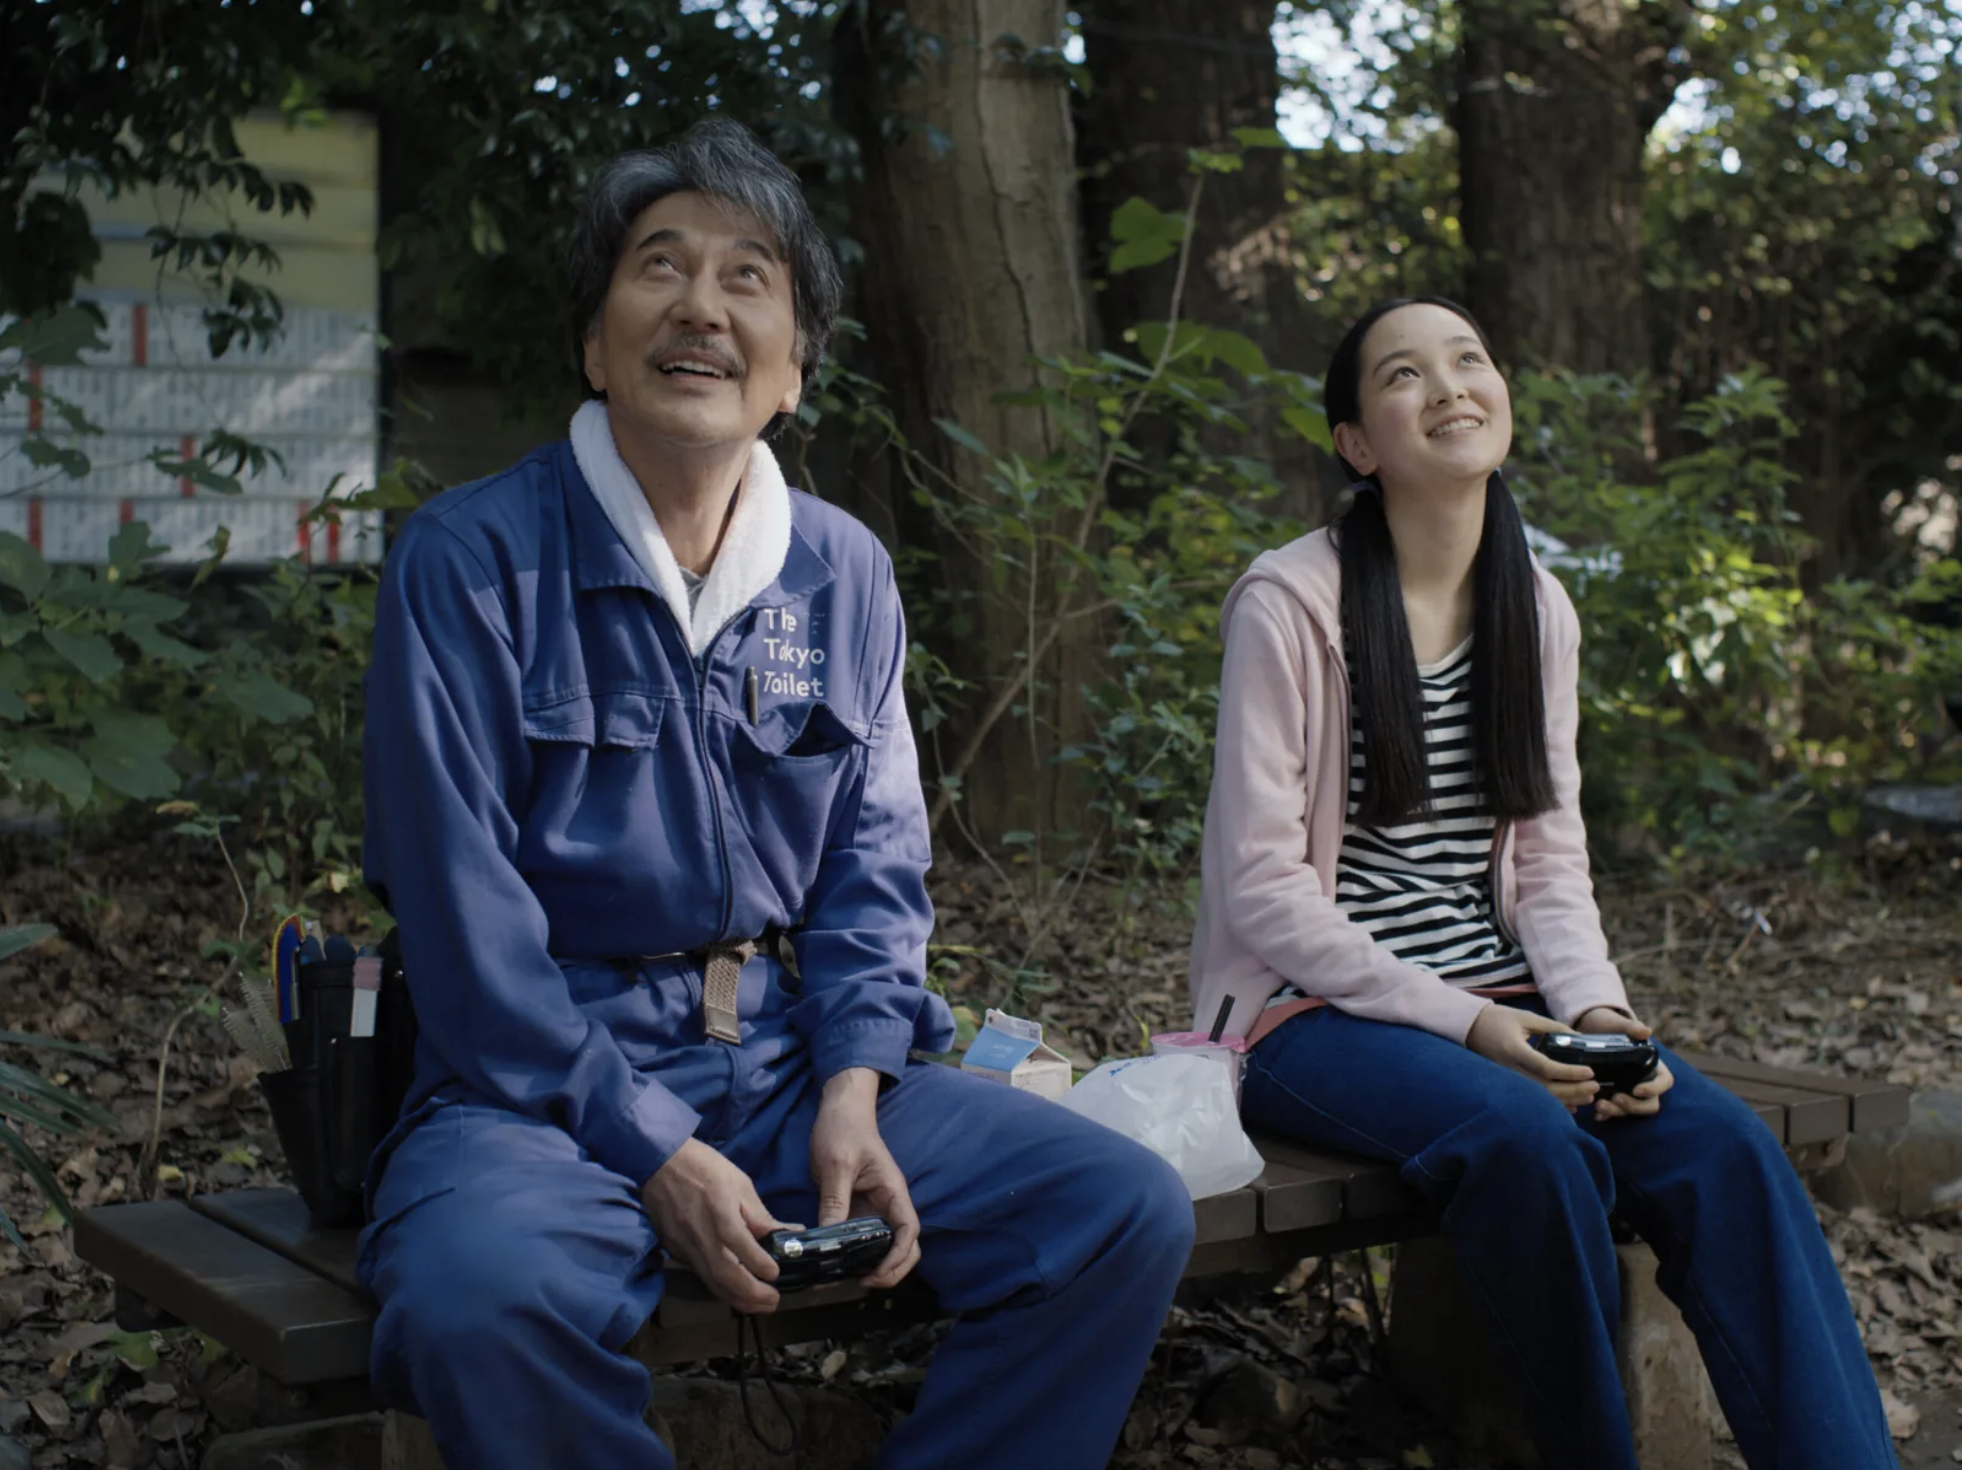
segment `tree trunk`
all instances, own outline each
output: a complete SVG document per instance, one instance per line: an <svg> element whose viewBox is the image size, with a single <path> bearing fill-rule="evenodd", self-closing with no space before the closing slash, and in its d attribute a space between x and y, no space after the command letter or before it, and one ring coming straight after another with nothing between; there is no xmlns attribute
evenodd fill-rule
<svg viewBox="0 0 1962 1470"><path fill-rule="evenodd" d="M1516 366L1637 374L1652 368L1643 276L1643 153L1647 136L1675 91L1667 57L1690 21L1691 6L1681 0L1460 0L1462 42L1453 122L1460 141L1462 229L1472 263L1470 302L1503 357Z"/></svg>
<svg viewBox="0 0 1962 1470"><path fill-rule="evenodd" d="M999 454L1036 459L1060 447L1060 427L1042 407L999 404L997 395L1035 386L1034 358L1083 351L1088 333L1066 75L1020 52L1061 44L1064 11L1058 0L868 0L839 33L838 100L863 150L863 187L853 215L866 252L859 293L873 356L903 434L944 481L933 492L946 504L988 494L986 462L950 441L935 420L953 421ZM1018 830L1040 833L1082 826L1084 794L1051 757L1085 726L1080 689L1098 665L1095 619L1057 620L1068 582L1048 556L989 535L959 535L902 488L893 506L901 547L936 559L915 582L912 616L936 634L933 649L969 687L922 754L931 793L936 773L961 775L960 817L984 843ZM1066 512L1039 505L1037 533L1065 530ZM978 738L971 766L957 771L963 749ZM1003 713L984 731L990 709Z"/></svg>
<svg viewBox="0 0 1962 1470"><path fill-rule="evenodd" d="M1092 85L1081 109L1078 153L1091 259L1100 263L1108 255L1111 217L1129 198L1140 197L1162 210L1184 209L1189 191L1188 150L1231 150L1236 129L1275 129L1280 78L1273 38L1276 0L1094 0L1084 7L1082 27ZM1203 325L1236 330L1253 339L1273 366L1319 375L1333 340L1307 309L1297 285L1291 230L1287 154L1278 148L1249 149L1242 170L1207 178L1180 315ZM1108 278L1096 296L1099 323L1106 345L1123 351L1123 334L1140 322L1166 319L1177 265L1174 260ZM1319 455L1270 415L1260 415L1234 449L1269 461L1290 493L1287 511L1313 520L1319 513Z"/></svg>

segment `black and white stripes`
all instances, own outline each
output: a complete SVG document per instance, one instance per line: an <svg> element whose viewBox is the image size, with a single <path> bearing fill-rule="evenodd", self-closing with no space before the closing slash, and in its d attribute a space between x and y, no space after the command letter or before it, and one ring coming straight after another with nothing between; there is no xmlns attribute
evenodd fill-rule
<svg viewBox="0 0 1962 1470"><path fill-rule="evenodd" d="M1366 761L1361 726L1351 718L1349 818L1338 862L1336 902L1345 914L1402 959L1465 988L1499 985L1530 978L1524 955L1495 923L1488 869L1495 824L1476 775L1471 720L1471 643L1469 639L1434 665L1420 666L1431 807L1416 820L1370 829L1353 825Z"/></svg>

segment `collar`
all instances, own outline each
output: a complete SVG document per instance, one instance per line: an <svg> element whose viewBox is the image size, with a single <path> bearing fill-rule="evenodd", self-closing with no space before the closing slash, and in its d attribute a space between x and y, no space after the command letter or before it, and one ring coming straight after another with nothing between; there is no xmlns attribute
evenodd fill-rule
<svg viewBox="0 0 1962 1470"><path fill-rule="evenodd" d="M691 655L699 658L720 630L785 574L793 542L790 496L774 456L762 441L755 442L721 546L692 611L679 567L638 482L619 454L603 403L588 400L572 417L571 442L576 464L638 576L628 576L609 546L593 569L608 582L625 581L646 587L666 603L686 633Z"/></svg>

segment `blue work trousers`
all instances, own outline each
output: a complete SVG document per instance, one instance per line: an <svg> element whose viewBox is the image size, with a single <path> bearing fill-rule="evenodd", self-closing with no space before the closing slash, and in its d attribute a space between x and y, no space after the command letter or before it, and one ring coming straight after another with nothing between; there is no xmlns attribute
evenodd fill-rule
<svg viewBox="0 0 1962 1470"><path fill-rule="evenodd" d="M1433 1204L1523 1398L1547 1470L1638 1470L1614 1350L1621 1302L1609 1213L1618 1210L1659 1257L1658 1284L1685 1313L1742 1454L1753 1470L1892 1470L1897 1464L1873 1376L1838 1273L1806 1193L1776 1138L1737 1098L1665 1051L1675 1082L1655 1116L1594 1122L1588 1108L1573 1116L1542 1086L1443 1037L1322 1008L1287 1020L1252 1050L1244 1074L1243 1113L1250 1127L1391 1162Z"/></svg>
<svg viewBox="0 0 1962 1470"><path fill-rule="evenodd" d="M957 1319L932 1361L913 1412L890 1435L877 1464L884 1470L1094 1470L1108 1459L1192 1249L1193 1209L1176 1172L1152 1153L1051 1103L942 1066L915 1063L880 1097L877 1120L922 1222L921 1274ZM381 1399L424 1415L450 1470L667 1470L675 1461L642 1420L650 1389L647 1369L621 1352L662 1295L661 1255L634 1181L596 1165L561 1129L467 1095L438 1097L400 1130L375 1188L359 1269L380 1303L371 1368ZM743 971L741 1048L703 1037L699 972L579 964L567 968L577 1002L607 1023L629 1054L703 1116L699 1136L745 1170L777 1218L815 1224L817 1206L807 1153L820 1093L772 961L754 960Z"/></svg>

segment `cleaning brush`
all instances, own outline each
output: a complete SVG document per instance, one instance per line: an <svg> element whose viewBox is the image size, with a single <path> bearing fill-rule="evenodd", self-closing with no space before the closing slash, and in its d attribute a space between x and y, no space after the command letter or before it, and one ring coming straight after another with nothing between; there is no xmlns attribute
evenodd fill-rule
<svg viewBox="0 0 1962 1470"><path fill-rule="evenodd" d="M291 1065L284 1033L278 1022L269 985L241 975L238 986L245 1002L243 1010L226 1008L221 1017L222 1024L235 1043L263 1071L274 1072L286 1070Z"/></svg>

